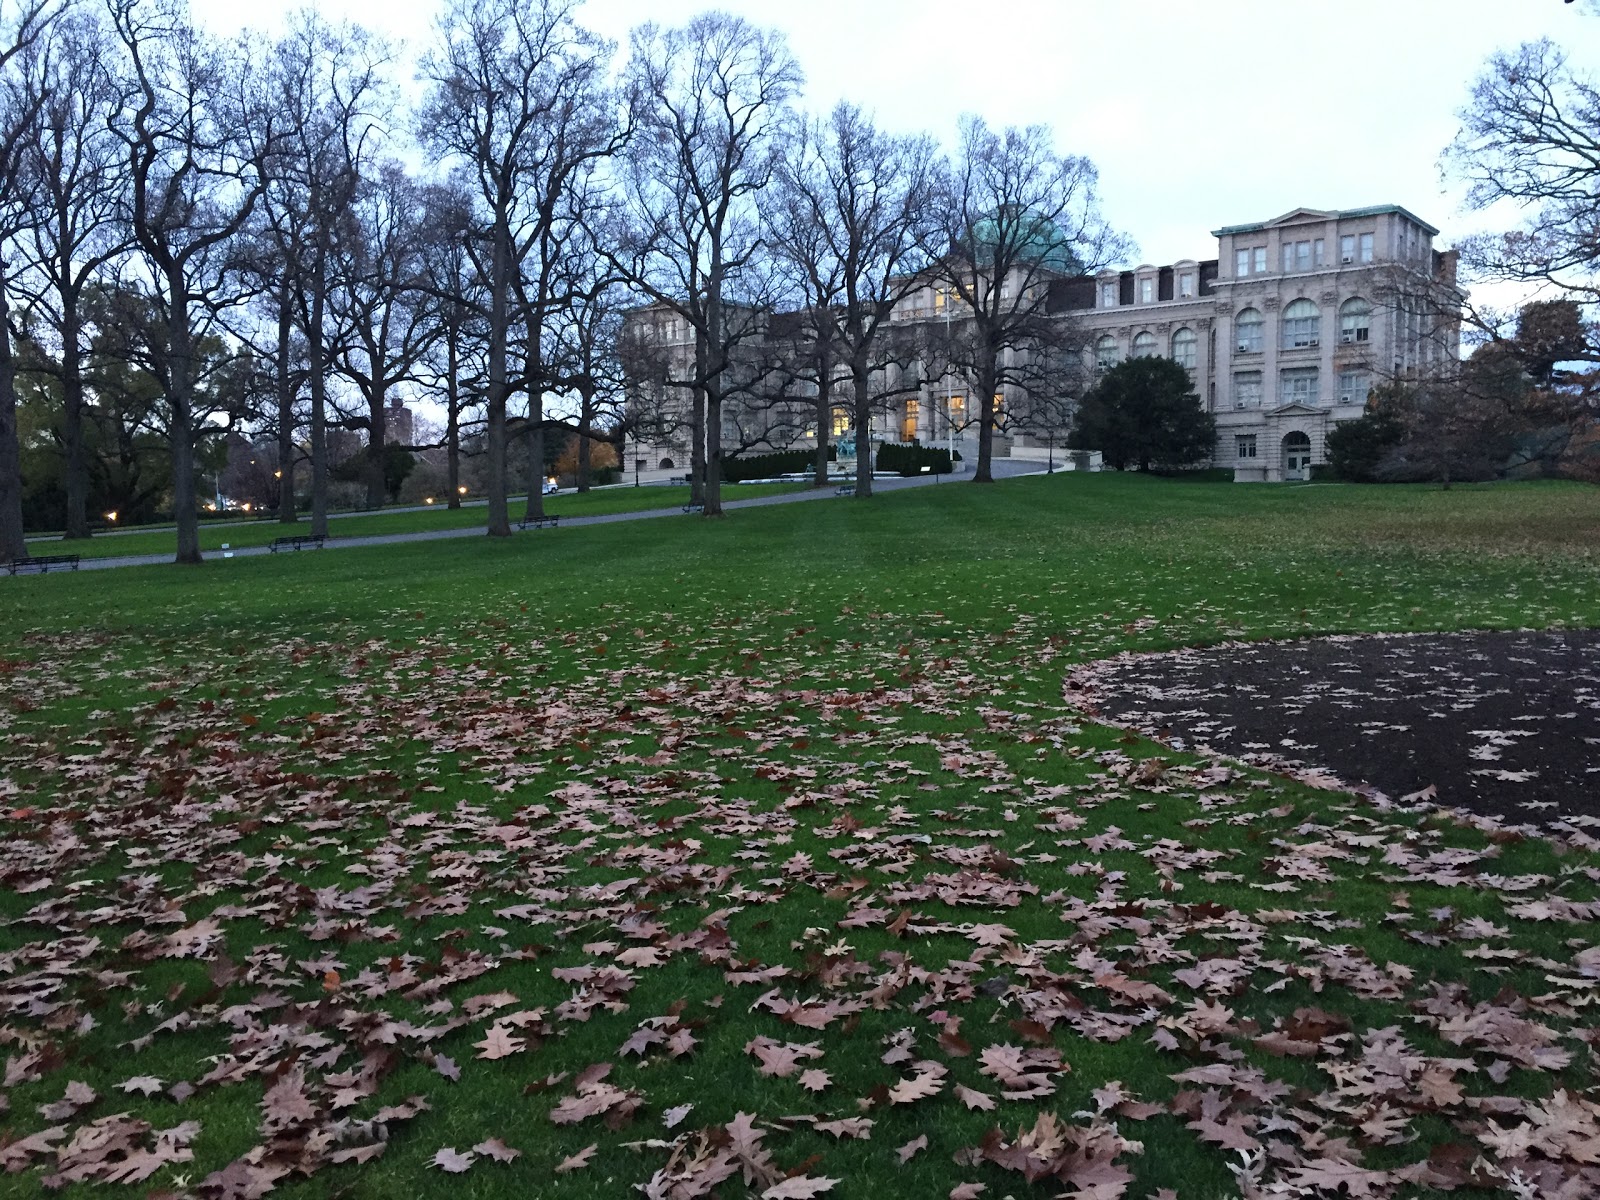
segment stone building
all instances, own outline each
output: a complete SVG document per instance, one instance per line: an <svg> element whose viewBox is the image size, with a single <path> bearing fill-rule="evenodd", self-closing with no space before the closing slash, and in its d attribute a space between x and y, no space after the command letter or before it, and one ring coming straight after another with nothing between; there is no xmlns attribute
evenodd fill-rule
<svg viewBox="0 0 1600 1200"><path fill-rule="evenodd" d="M1197 394L1217 419L1218 440L1209 465L1232 468L1238 481L1300 480L1325 459L1326 436L1335 425L1360 417L1371 388L1383 382L1459 358L1455 252L1434 249L1438 230L1398 205L1338 211L1299 208L1269 221L1218 228L1215 257L1081 276L1035 276L1043 313L1062 326L1082 365L1058 381L1055 390L1076 395L1100 371L1129 356L1168 355L1191 372ZM972 458L976 409L961 378L924 370L874 422L873 440L948 445ZM1041 411L1026 395L997 395L996 455L1040 460L1060 458L1065 419L1026 420L1024 413ZM770 419L762 446L776 449L815 444L815 418L801 387L791 396L756 407ZM908 293L895 309L893 324L903 330L922 324L953 326L962 320L960 303L932 280ZM694 349L681 322L663 309L646 308L631 315L636 335L662 348L670 369L683 370ZM633 452L650 467L687 468L689 443L681 432L637 445ZM841 406L833 411L832 436L848 436L849 415ZM737 404L725 421L740 421Z"/></svg>

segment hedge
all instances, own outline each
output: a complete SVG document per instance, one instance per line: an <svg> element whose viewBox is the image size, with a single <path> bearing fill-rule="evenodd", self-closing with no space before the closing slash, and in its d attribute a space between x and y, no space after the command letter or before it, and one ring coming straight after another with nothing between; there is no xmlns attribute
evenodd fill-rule
<svg viewBox="0 0 1600 1200"><path fill-rule="evenodd" d="M927 469L927 473L940 474L953 472L950 452L946 449L922 446L918 440L907 444L886 443L878 448L875 469L881 472L894 472L904 476L913 476L921 474Z"/></svg>

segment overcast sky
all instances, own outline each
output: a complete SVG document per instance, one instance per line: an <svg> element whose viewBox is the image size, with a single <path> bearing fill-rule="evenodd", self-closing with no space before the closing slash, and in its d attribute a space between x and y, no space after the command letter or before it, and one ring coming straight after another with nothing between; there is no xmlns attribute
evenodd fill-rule
<svg viewBox="0 0 1600 1200"><path fill-rule="evenodd" d="M1600 67L1600 18L1561 0L1345 0L1329 5L1260 0L735 0L716 6L690 0L587 0L579 19L626 49L628 30L645 19L673 25L710 6L783 30L807 75L806 106L820 112L849 97L893 130L930 133L949 143L961 113L977 112L992 124L1048 123L1062 151L1088 155L1099 167L1104 211L1139 247L1139 260L1158 263L1215 256L1212 228L1273 217L1298 206L1343 208L1396 202L1441 228L1443 245L1483 224L1459 206L1459 192L1441 180L1437 163L1482 62L1494 50L1548 35L1589 67ZM416 47L428 39L437 8L426 0L321 0L322 12L351 19ZM222 32L256 16L237 0L191 0L197 17Z"/></svg>

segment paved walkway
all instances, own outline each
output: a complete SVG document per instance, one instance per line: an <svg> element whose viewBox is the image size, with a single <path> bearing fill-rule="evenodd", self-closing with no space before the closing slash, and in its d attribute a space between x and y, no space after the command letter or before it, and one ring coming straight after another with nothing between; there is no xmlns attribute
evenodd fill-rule
<svg viewBox="0 0 1600 1200"><path fill-rule="evenodd" d="M324 548L332 549L433 541L485 536L482 526L456 529L422 531L370 536L330 537ZM561 518L561 528L586 526L683 515L682 505L658 509ZM750 499L725 501L724 511L836 498L836 491L832 486ZM951 476L927 476L874 480L874 492L889 492L924 486L955 485L970 482L970 473ZM159 554L83 559L80 564L82 571L172 563L173 555L167 552ZM1036 462L995 459L991 471L997 479L1045 473ZM237 548L231 552L234 558L257 557L271 552L267 545ZM207 551L207 561L222 561L222 551Z"/></svg>

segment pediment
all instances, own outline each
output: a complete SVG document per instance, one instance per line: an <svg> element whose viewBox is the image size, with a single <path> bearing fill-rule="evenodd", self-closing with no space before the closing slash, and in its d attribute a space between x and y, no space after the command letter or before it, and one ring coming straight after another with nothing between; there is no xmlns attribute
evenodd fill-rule
<svg viewBox="0 0 1600 1200"><path fill-rule="evenodd" d="M1325 415L1326 410L1299 402L1294 402L1270 410L1271 415L1277 417L1320 416Z"/></svg>
<svg viewBox="0 0 1600 1200"><path fill-rule="evenodd" d="M1267 228L1311 221L1323 221L1335 218L1338 214L1332 211L1318 210L1306 207L1300 207L1264 223Z"/></svg>

